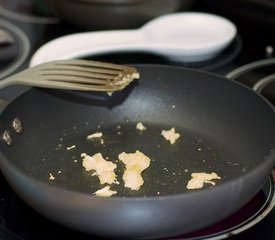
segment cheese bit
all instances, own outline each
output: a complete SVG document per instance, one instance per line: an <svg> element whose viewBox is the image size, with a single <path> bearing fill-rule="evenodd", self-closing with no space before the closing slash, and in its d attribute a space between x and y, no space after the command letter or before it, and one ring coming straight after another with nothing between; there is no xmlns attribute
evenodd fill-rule
<svg viewBox="0 0 275 240"><path fill-rule="evenodd" d="M85 154L81 154L81 157L83 157L83 161L82 164L84 168L88 171L94 170L95 171L95 175L98 176L99 180L100 180L100 184L111 184L117 182L116 177L116 175L114 171L117 167L117 165L110 161L106 161L103 157L101 153L97 153L92 156Z"/></svg>
<svg viewBox="0 0 275 240"><path fill-rule="evenodd" d="M172 143L173 145L180 136L180 134L175 132L175 128L174 127L169 130L162 130L161 135L168 141L170 141L171 145Z"/></svg>
<svg viewBox="0 0 275 240"><path fill-rule="evenodd" d="M150 163L150 158L145 155L141 152L137 150L135 153L128 153L122 152L118 157L126 166L126 168L123 175L123 179L125 184L125 187L129 188L132 190L138 190L144 183L144 181L141 175L142 172L149 167Z"/></svg>
<svg viewBox="0 0 275 240"><path fill-rule="evenodd" d="M203 184L208 183L214 185L215 185L215 182L211 181L217 179L222 179L216 173L212 172L211 174L202 172L200 173L192 173L191 175L192 179L188 181L187 188L188 189L190 190L195 189L200 189L205 185Z"/></svg>
<svg viewBox="0 0 275 240"><path fill-rule="evenodd" d="M91 134L86 137L87 140L90 140L98 138L102 138L103 137L103 133L101 132L96 132L92 134Z"/></svg>
<svg viewBox="0 0 275 240"><path fill-rule="evenodd" d="M139 131L143 131L147 129L146 128L143 124L142 122L138 122L136 125L136 129L141 130Z"/></svg>
<svg viewBox="0 0 275 240"><path fill-rule="evenodd" d="M94 193L96 196L105 197L109 197L117 193L117 191L114 191L110 189L110 186L107 186L103 188L98 190Z"/></svg>

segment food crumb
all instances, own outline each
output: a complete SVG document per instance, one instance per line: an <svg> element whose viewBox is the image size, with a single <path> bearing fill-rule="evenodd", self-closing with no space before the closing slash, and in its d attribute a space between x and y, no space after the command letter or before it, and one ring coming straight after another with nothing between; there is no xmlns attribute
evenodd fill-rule
<svg viewBox="0 0 275 240"><path fill-rule="evenodd" d="M73 149L76 148L76 145L71 145L73 146L68 146L67 149L68 151Z"/></svg>
<svg viewBox="0 0 275 240"><path fill-rule="evenodd" d="M146 128L142 122L138 122L136 125L136 129L140 130L141 131L147 130L146 129Z"/></svg>
<svg viewBox="0 0 275 240"><path fill-rule="evenodd" d="M87 140L91 140L97 138L102 138L103 137L103 133L101 132L96 132L92 134L91 134L86 137Z"/></svg>
<svg viewBox="0 0 275 240"><path fill-rule="evenodd" d="M62 144L58 144L55 149L58 150L62 148Z"/></svg>
<svg viewBox="0 0 275 240"><path fill-rule="evenodd" d="M49 180L54 180L55 178L52 173L49 173Z"/></svg>
<svg viewBox="0 0 275 240"><path fill-rule="evenodd" d="M192 177L191 180L188 181L187 185L187 189L191 190L196 189L201 189L203 187L204 183L208 183L214 185L216 183L210 180L221 179L216 173L212 172L211 174L202 172L200 173L192 173L191 176Z"/></svg>
<svg viewBox="0 0 275 240"><path fill-rule="evenodd" d="M94 193L96 196L105 197L109 197L117 193L117 191L114 191L110 189L110 186L106 186L103 188L98 190Z"/></svg>
<svg viewBox="0 0 275 240"><path fill-rule="evenodd" d="M114 171L117 167L117 165L110 161L106 161L103 157L101 153L97 153L92 156L87 155L82 153L81 156L82 158L83 156L83 160L82 164L86 171L94 170L95 171L94 175L97 175L100 181L100 184L111 184L116 181L116 175Z"/></svg>
<svg viewBox="0 0 275 240"><path fill-rule="evenodd" d="M162 130L161 134L168 142L169 140L171 144L174 144L176 141L180 136L180 134L175 132L175 128L173 127L169 130Z"/></svg>
<svg viewBox="0 0 275 240"><path fill-rule="evenodd" d="M126 168L123 175L123 179L125 184L124 186L131 189L132 190L137 190L143 185L144 181L141 175L141 174L145 169L149 167L150 163L150 158L141 152L137 150L135 153L127 153L123 152L119 154L118 159L122 161L126 166Z"/></svg>

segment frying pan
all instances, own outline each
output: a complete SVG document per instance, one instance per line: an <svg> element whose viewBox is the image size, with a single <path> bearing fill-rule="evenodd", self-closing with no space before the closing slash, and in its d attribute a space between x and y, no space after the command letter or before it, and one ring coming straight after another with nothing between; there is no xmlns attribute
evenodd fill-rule
<svg viewBox="0 0 275 240"><path fill-rule="evenodd" d="M160 238L189 232L213 224L235 212L252 198L261 188L271 172L275 161L274 149L275 139L275 116L273 107L263 98L253 91L239 84L222 77L185 68L151 65L136 65L142 77L122 91L109 96L103 93L91 93L42 90L34 88L29 90L10 103L2 113L0 119L0 131L9 130L13 143L9 146L1 140L1 169L4 175L17 194L31 207L48 218L58 223L81 232L113 238ZM82 168L80 153L94 154L100 152L118 165L117 173L119 184L111 185L118 193L108 198L94 196L94 192L103 186L99 184L98 178ZM150 167L143 172L144 185L137 191L126 189L121 178L125 167L116 159L120 152L132 152L139 150L151 158ZM215 185L207 184L201 190L187 190L186 185L193 172L215 172L222 178ZM173 146L160 135L162 129L170 129L172 126L182 135ZM99 141L87 141L85 136L98 131L103 132L104 144ZM17 135L10 125L15 118L19 118L23 126L23 132ZM134 127L137 122L142 122L147 127L146 131L140 132ZM54 176L53 180L48 179L50 174Z"/></svg>

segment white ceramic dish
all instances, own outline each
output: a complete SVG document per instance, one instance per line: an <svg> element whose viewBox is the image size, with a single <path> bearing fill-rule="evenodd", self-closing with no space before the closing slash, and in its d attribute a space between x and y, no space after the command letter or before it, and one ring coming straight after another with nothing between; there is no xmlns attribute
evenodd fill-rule
<svg viewBox="0 0 275 240"><path fill-rule="evenodd" d="M33 66L48 61L63 59L78 58L98 54L120 52L128 52L135 51L148 52L161 55L175 61L188 62L195 62L207 60L212 58L218 54L230 44L235 37L237 32L236 26L230 21L222 17L213 14L194 12L187 12L183 13L177 13L165 15L157 18L149 22L139 29L131 30L122 30L102 31L78 33L61 37L47 43L35 52L29 65Z"/></svg>

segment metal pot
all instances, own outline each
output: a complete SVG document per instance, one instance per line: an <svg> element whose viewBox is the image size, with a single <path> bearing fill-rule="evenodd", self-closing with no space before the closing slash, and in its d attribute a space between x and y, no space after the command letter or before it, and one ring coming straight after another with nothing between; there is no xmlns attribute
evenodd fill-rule
<svg viewBox="0 0 275 240"><path fill-rule="evenodd" d="M178 0L107 0L97 1L99 0L60 0L56 1L50 0L44 0L43 6L45 6L57 16L73 25L90 30L97 29L117 29L136 28L141 26L148 21L161 15L182 10L187 9L191 6L192 0L186 0L184 1Z"/></svg>

